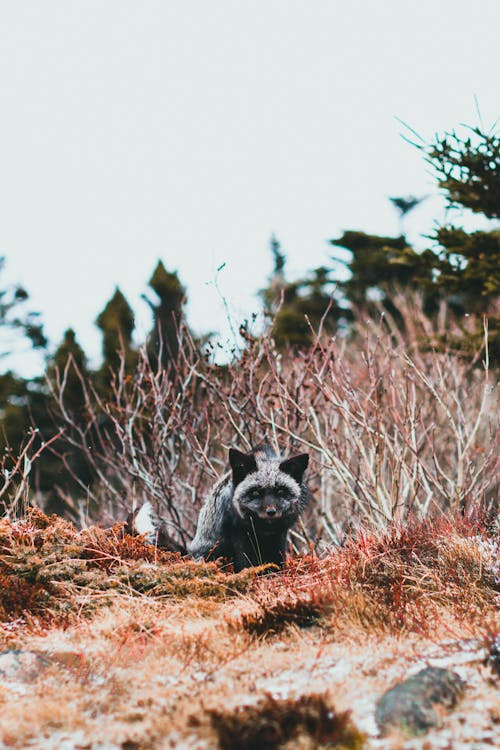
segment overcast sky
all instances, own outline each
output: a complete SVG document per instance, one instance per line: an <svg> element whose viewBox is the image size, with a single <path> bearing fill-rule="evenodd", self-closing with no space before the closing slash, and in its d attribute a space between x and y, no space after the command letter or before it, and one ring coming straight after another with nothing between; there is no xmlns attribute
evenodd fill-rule
<svg viewBox="0 0 500 750"><path fill-rule="evenodd" d="M255 294L270 272L269 237L275 231L288 255L290 276L328 261L328 239L351 227L388 235L398 233L398 220L387 196L429 193L435 188L418 152L401 139L398 116L426 138L464 122L477 124L476 96L486 125L499 117L499 51L500 4L498 0L343 1L333 0L0 0L0 255L7 256L8 278L25 284L54 344L67 326L73 326L89 354L98 355L100 341L93 322L118 283L139 315L139 338L149 325L148 312L140 297L159 257L188 286L190 323L199 331L221 327L225 312L213 283L217 267L226 262L218 282L237 317L258 309ZM430 199L412 215L408 228L413 238L426 231L441 210L439 201Z"/></svg>

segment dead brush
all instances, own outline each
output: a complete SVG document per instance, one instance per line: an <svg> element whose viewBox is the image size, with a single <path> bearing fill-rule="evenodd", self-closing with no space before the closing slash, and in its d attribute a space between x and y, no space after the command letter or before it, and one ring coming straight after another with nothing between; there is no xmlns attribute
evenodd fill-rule
<svg viewBox="0 0 500 750"><path fill-rule="evenodd" d="M226 470L229 445L247 450L266 439L278 453L309 452L311 459L308 480L314 499L292 537L296 550L306 550L313 538L319 550L329 543L341 544L352 531L362 526L382 530L415 514L421 517L456 511L465 514L484 504L498 510L498 391L495 374L489 368L486 326L483 347L468 359L442 349L434 351L418 344L422 337L431 342L436 325L446 331L451 313L444 308L438 320L425 318L419 299L401 295L396 299L403 329L385 312L378 321L358 312L353 340L324 336L320 330L309 349L296 352L276 349L271 326L263 336L246 336L245 350L224 368L204 359L184 326L179 331L179 358L169 373L154 367L143 350L134 376L125 376L125 367L115 373L110 400L104 403L80 373L85 394L87 421L83 425L71 415L65 391L69 368L76 368L74 361L51 384L60 422L65 428L64 438L49 448L64 461L63 439L84 457L94 478L91 487L81 486L83 498L88 499L96 520L108 523L149 500L172 532L174 541L184 544L193 537L198 511L207 492ZM67 510L84 525L87 505L81 499L67 498Z"/></svg>
<svg viewBox="0 0 500 750"><path fill-rule="evenodd" d="M297 747L296 743L301 735L311 739L315 747L322 746L358 750L363 746L364 737L351 722L349 712L337 713L332 706L330 697L326 694L317 694L305 695L295 699L277 699L267 693L256 705L242 705L230 711L208 710L211 725L216 733L222 750L271 750L285 746L289 742L294 742L293 747Z"/></svg>

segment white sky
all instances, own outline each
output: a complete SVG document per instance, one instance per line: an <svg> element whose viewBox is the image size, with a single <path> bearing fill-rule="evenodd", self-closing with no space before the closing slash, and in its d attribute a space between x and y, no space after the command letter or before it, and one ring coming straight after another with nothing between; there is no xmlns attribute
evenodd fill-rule
<svg viewBox="0 0 500 750"><path fill-rule="evenodd" d="M149 326L148 310L139 298L160 256L169 270L177 270L189 293L188 319L198 331L223 327L224 309L212 283L217 266L227 262L218 283L238 316L259 309L255 294L270 273L269 236L275 231L288 255L290 276L327 262L331 250L325 241L350 228L389 234L398 233L397 217L386 196L430 193L434 187L418 152L399 138L398 116L427 138L464 122L476 124L475 95L487 126L499 116L499 0L421 0L417 3L403 0L161 0L0 0L0 254L7 257L9 279L24 283L31 296L31 306L41 311L53 344L70 325L89 354L98 355L100 343L93 322L118 283L139 315L139 338ZM408 226L411 237L428 230L441 209L439 201L431 200L415 211Z"/></svg>

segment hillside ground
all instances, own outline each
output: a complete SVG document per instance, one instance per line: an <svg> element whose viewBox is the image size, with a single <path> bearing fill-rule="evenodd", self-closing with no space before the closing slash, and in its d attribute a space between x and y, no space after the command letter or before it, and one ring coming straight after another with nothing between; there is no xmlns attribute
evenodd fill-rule
<svg viewBox="0 0 500 750"><path fill-rule="evenodd" d="M0 747L52 750L160 750L164 748L361 748L488 748L500 746L499 683L487 653L499 630L497 540L478 523L462 520L415 524L386 533L361 536L321 559L312 556L290 560L285 572L246 571L237 575L214 564L195 563L158 551L139 540L124 537L120 529L76 531L70 524L35 512L20 522L0 521L0 650L24 652L0 656ZM443 714L441 727L415 739L402 734L381 737L373 716L377 699L389 688L427 665L445 666L459 673L466 683L465 695L455 710Z"/></svg>

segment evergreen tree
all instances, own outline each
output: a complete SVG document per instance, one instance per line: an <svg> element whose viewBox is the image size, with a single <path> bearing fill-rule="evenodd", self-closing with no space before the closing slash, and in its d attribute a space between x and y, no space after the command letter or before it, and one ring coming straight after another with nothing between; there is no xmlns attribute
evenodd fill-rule
<svg viewBox="0 0 500 750"><path fill-rule="evenodd" d="M28 403L29 404L27 384L25 380L15 375L12 371L8 370L0 376L0 449L2 456L9 453L13 456L17 455L30 427Z"/></svg>
<svg viewBox="0 0 500 750"><path fill-rule="evenodd" d="M399 216L400 228L400 233L404 235L404 220L408 214L412 211L421 203L425 200L426 196L418 197L411 195L406 196L390 197L389 200L397 211Z"/></svg>
<svg viewBox="0 0 500 750"><path fill-rule="evenodd" d="M322 324L324 333L332 335L336 330L339 317L346 317L348 312L340 308L334 298L333 293L335 285L330 279L328 270L322 266L313 270L309 276L299 281L287 284L284 289L283 304L276 316L273 328L273 337L277 346L281 348L287 345L297 349L309 347Z"/></svg>
<svg viewBox="0 0 500 750"><path fill-rule="evenodd" d="M10 370L0 375L0 448L4 456L15 459L30 430L36 426L41 441L47 442L58 433L59 428L53 415L56 410L43 376L26 379L18 376ZM85 482L88 477L80 455L70 447L64 446L65 460L51 450L44 450L33 465L30 476L30 484L33 489L43 492L50 510L63 511L64 507L57 496L57 487L76 492L76 484L71 475L71 470ZM5 354L15 347L20 333L30 341L30 345L36 348L46 347L46 341L38 316L24 311L21 306L28 300L28 295L22 288L1 290L0 295L0 326L3 332L7 332ZM70 357L71 361L66 371L64 394L65 408L77 419L82 419L85 408L85 398L82 384L74 365L86 376L87 372L85 355L76 341L73 331L67 330L62 343L49 363L46 374L51 379L55 379L57 367L62 376ZM51 445L62 450L60 442Z"/></svg>
<svg viewBox="0 0 500 750"><path fill-rule="evenodd" d="M180 281L176 272L172 273L166 270L164 265L160 259L149 282L149 287L154 291L156 299L152 300L148 296L144 296L150 307L153 315L153 326L148 343L148 349L153 361L159 361L166 370L177 359L179 348L179 332L183 316L183 306L186 301L186 291Z"/></svg>
<svg viewBox="0 0 500 750"><path fill-rule="evenodd" d="M422 258L422 266L427 265L433 273L432 286L441 290L445 294L455 299L455 306L461 313L468 312L487 313L491 303L500 296L500 230L466 232L464 229L453 226L439 228L433 236L436 242L436 251L426 251Z"/></svg>
<svg viewBox="0 0 500 750"><path fill-rule="evenodd" d="M478 347L483 335L481 315L488 315L490 320L490 353L497 358L500 354L500 320L495 310L500 296L500 229L493 224L490 229L470 232L452 224L438 228L430 237L434 246L419 253L406 242L404 238L383 238L359 232L346 232L332 244L350 249L353 259L347 264L353 276L342 285L347 297L357 305L368 304L369 291L377 290L384 304L390 307L391 288L395 285L420 290L423 294L427 313L436 310L438 300L446 300L458 318L467 313L477 313L479 327L474 335L464 333L460 339L448 340L446 344L467 350ZM454 131L437 137L431 145L418 145L427 161L434 168L438 183L450 208L466 209L492 220L500 218L500 139L497 134L484 132L481 128L471 128L463 136ZM398 207L401 211L406 208L406 204Z"/></svg>
<svg viewBox="0 0 500 750"><path fill-rule="evenodd" d="M442 190L449 206L454 207L463 207L492 219L500 219L500 137L496 123L489 133L480 127L468 128L463 135L453 131L442 136L437 135L434 142L429 145L415 145L423 151L425 159L435 171L439 186Z"/></svg>
<svg viewBox="0 0 500 750"><path fill-rule="evenodd" d="M267 287L260 292L265 312L272 322L272 335L278 349L290 346L295 349L309 347L321 325L324 333L332 334L336 329L339 318L348 316L349 312L339 306L334 297L335 283L330 279L328 270L323 267L316 268L305 278L292 282L287 281L285 274L286 258L276 237L272 235L270 247L273 258L273 270Z"/></svg>
<svg viewBox="0 0 500 750"><path fill-rule="evenodd" d="M414 282L427 292L449 301L458 315L472 312L478 314L478 330L472 337L465 334L460 341L451 342L459 348L474 348L483 337L481 315L490 316L490 352L497 359L500 355L500 320L496 308L500 295L500 230L497 224L486 230L468 232L461 227L450 224L439 228L431 236L435 246L421 253L406 247L395 261L411 269ZM500 138L497 133L487 132L480 128L468 128L465 134L449 133L436 137L435 142L427 146L419 146L435 171L439 185L449 206L468 210L492 220L500 219Z"/></svg>
<svg viewBox="0 0 500 750"><path fill-rule="evenodd" d="M3 335L8 332L21 334L21 337L27 337L34 348L44 349L47 345L47 340L43 332L43 326L40 321L39 313L25 310L25 305L29 298L27 291L20 285L14 286L10 285L0 289L0 326ZM9 353L14 345L13 338L8 342L4 341L0 355ZM5 265L5 258L0 257L0 274L3 270Z"/></svg>
<svg viewBox="0 0 500 750"><path fill-rule="evenodd" d="M351 278L342 283L342 289L350 303L359 306L364 306L368 299L367 292L377 290L384 298L395 284L404 285L411 283L414 273L413 268L407 264L398 262L402 255L407 250L408 245L404 236L395 238L372 235L359 231L346 231L339 239L330 240L330 244L349 250L353 257L345 263L351 274Z"/></svg>
<svg viewBox="0 0 500 750"><path fill-rule="evenodd" d="M431 237L435 244L423 252L416 251L403 236L385 237L358 231L345 231L341 237L330 241L332 245L349 250L352 256L345 264L350 272L350 279L337 283L343 296L331 309L326 322L333 331L339 316L348 317L347 309L353 305L369 310L382 303L398 320L398 313L391 300L395 288L418 290L423 297L425 311L431 315L437 311L440 300L445 300L458 317L469 312L488 315L490 322L490 354L500 356L500 321L495 311L500 295L500 229L494 225L488 230L469 232L454 225L441 226ZM437 137L433 145L419 146L436 173L437 181L450 207L466 209L492 220L500 218L500 137L495 133L472 127L464 136L454 132ZM278 268L276 264L283 256L278 245L271 246L276 266L269 286L262 294L267 310L272 312L279 291L284 302L276 315L275 334L279 345L288 342L296 346L307 345L310 339L303 315L313 321L330 295L328 291L331 281L326 269L317 269L312 278L289 283L283 276L284 263ZM402 219L421 202L422 198L410 196L406 198L390 198ZM446 342L460 349L476 347L483 334L481 316L475 336L465 335L460 340Z"/></svg>
<svg viewBox="0 0 500 750"><path fill-rule="evenodd" d="M279 241L273 233L270 240L270 249L273 260L273 269L269 279L268 285L265 289L261 290L260 295L264 303L264 312L268 317L273 318L276 314L280 306L286 285L285 271L286 263L286 256L283 252Z"/></svg>
<svg viewBox="0 0 500 750"><path fill-rule="evenodd" d="M273 234L270 241L270 247L271 253L273 257L273 276L278 277L284 277L284 273L286 264L286 255L282 251L281 244L275 235Z"/></svg>
<svg viewBox="0 0 500 750"><path fill-rule="evenodd" d="M30 347L44 350L47 344L39 314L25 309L30 296L22 286L5 285L0 290L0 358L10 355L21 347L25 349L27 341ZM28 431L33 425L30 402L32 394L36 389L30 382L8 369L0 374L0 451L2 456L10 455L15 458L27 436ZM0 257L0 273L4 269L5 259Z"/></svg>
<svg viewBox="0 0 500 750"><path fill-rule="evenodd" d="M115 292L98 317L96 322L102 333L102 342L103 364L100 373L104 382L108 383L112 373L119 369L122 355L126 372L132 372L137 360L137 354L133 346L132 336L135 325L134 313L120 289L116 287Z"/></svg>
<svg viewBox="0 0 500 750"><path fill-rule="evenodd" d="M92 396L87 390L90 375L87 364L87 358L76 338L74 330L70 328L64 332L62 341L57 348L47 367L46 376L62 400L65 412L76 426L84 426L87 414L87 399ZM82 493L80 483L90 484L92 478L82 452L62 438L52 445L53 450L43 452L36 466L37 484L40 490L45 493L48 511L63 514L68 510L62 498L66 496L77 497ZM58 433L60 426L58 417L59 409L48 394L43 400L43 392L39 397L40 401L35 418L36 423L45 442ZM71 425L63 419L65 432L71 431Z"/></svg>
<svg viewBox="0 0 500 750"><path fill-rule="evenodd" d="M51 380L57 377L64 383L64 402L66 409L75 416L79 416L85 411L86 399L84 385L88 378L87 358L83 350L77 341L74 330L70 328L64 332L62 341L56 351L48 370L48 376Z"/></svg>
<svg viewBox="0 0 500 750"><path fill-rule="evenodd" d="M439 138L424 150L427 160L435 170L439 185L449 206L468 209L491 220L500 219L500 136L476 128L468 129L468 135L460 136L454 131ZM460 300L464 312L478 312L487 314L500 293L500 229L497 223L488 230L468 232L452 224L439 228L432 236L436 244L433 254L425 253L424 260L432 269L432 281L443 293L453 295Z"/></svg>

